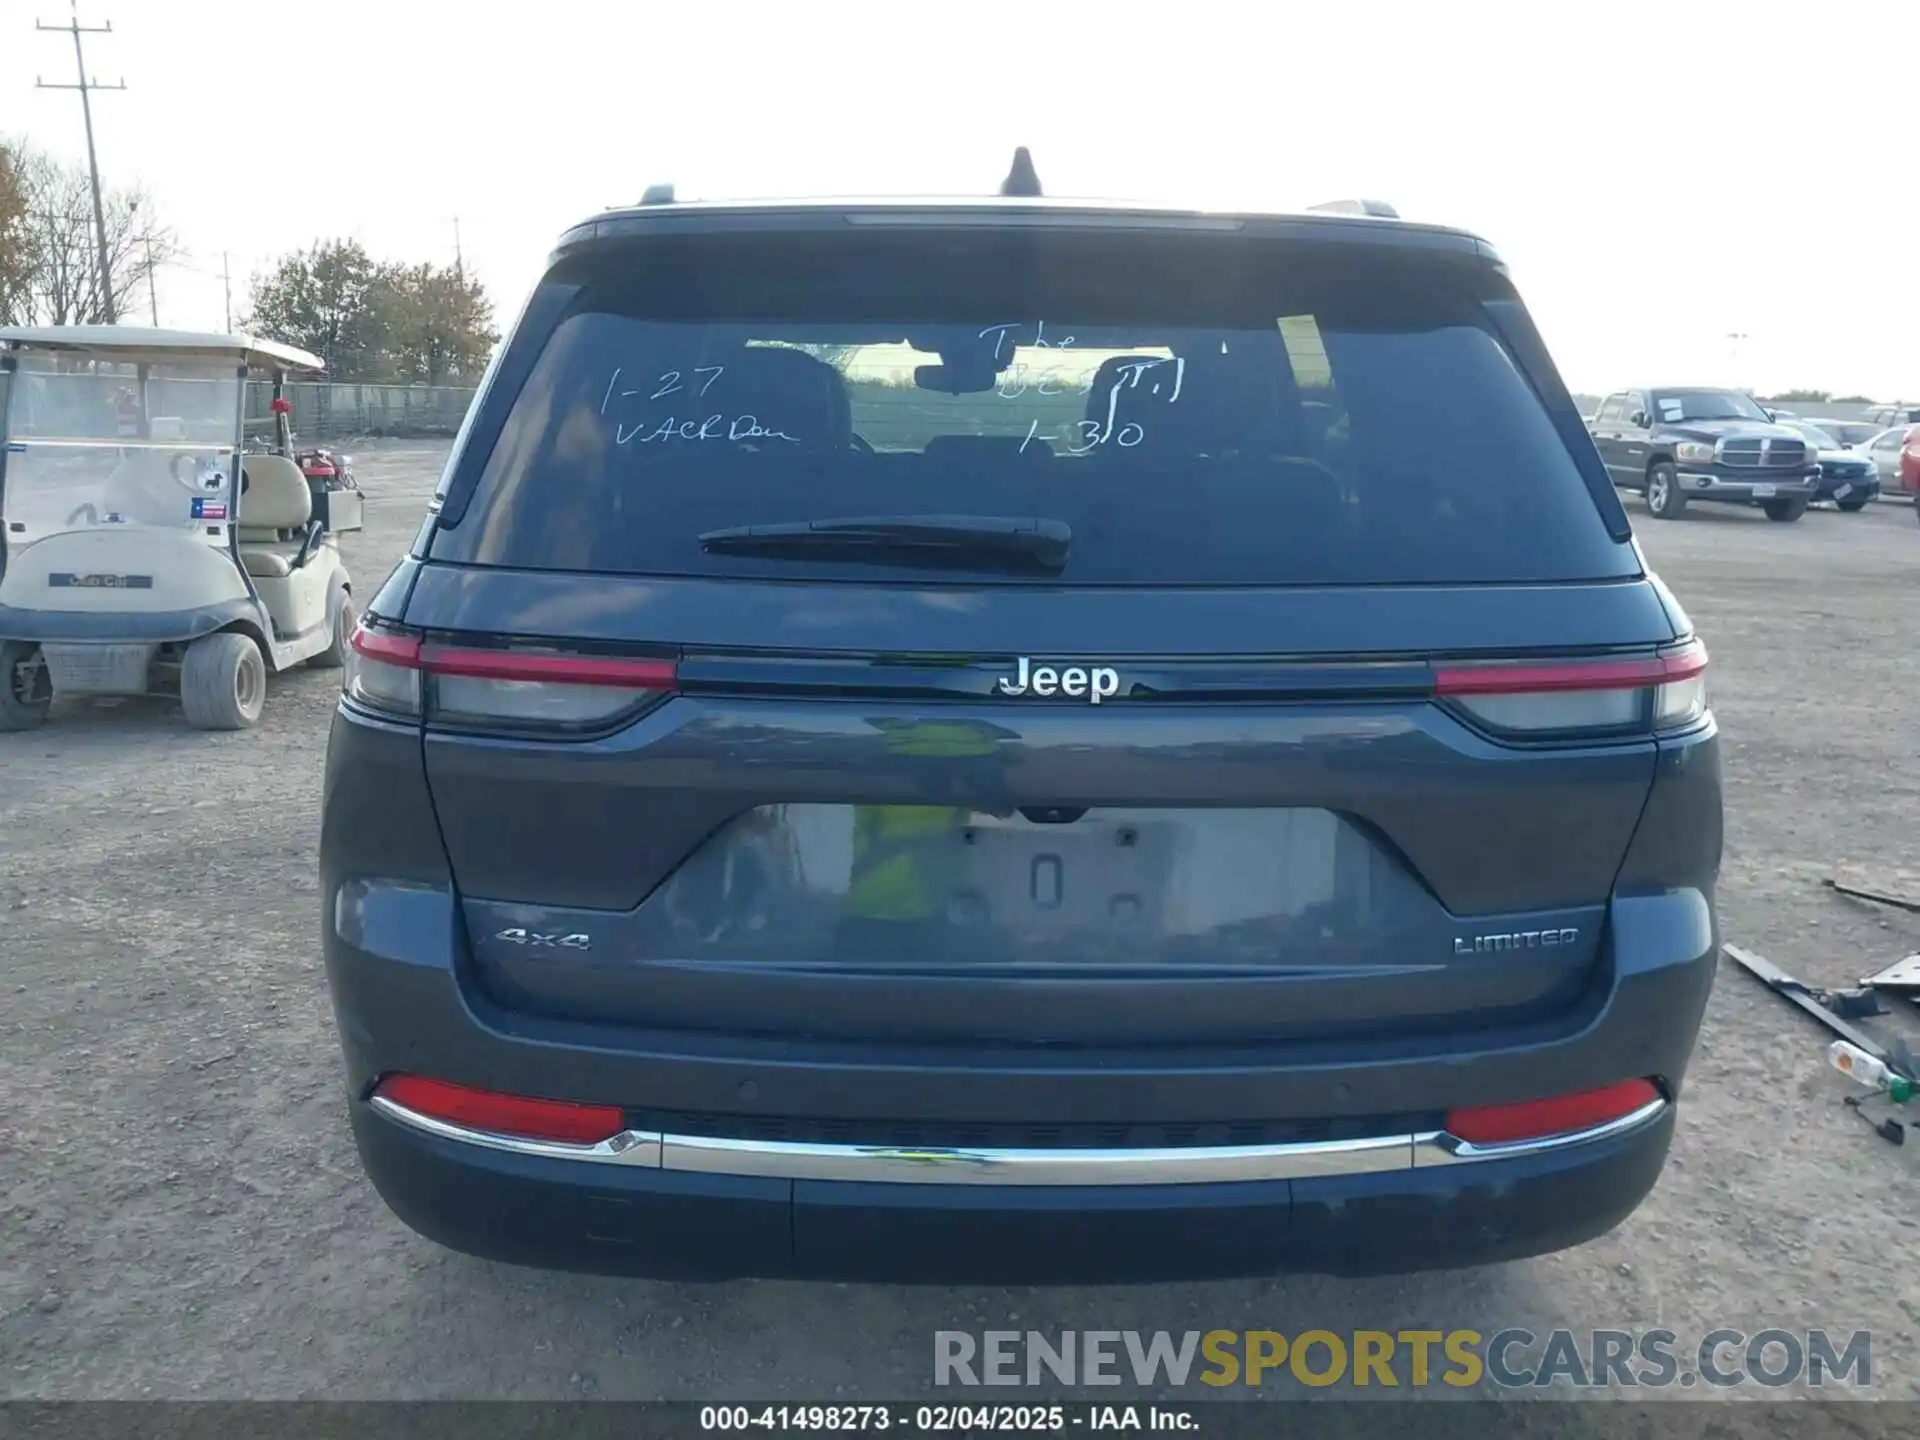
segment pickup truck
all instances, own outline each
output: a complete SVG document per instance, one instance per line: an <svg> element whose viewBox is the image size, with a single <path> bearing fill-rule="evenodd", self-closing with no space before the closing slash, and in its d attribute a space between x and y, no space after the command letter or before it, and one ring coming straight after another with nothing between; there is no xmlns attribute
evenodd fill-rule
<svg viewBox="0 0 1920 1440"><path fill-rule="evenodd" d="M1730 389L1689 387L1623 390L1606 396L1588 428L1616 487L1644 494L1650 515L1663 520L1680 518L1692 502L1709 502L1757 506L1774 522L1797 522L1819 491L1820 466L1817 452L1797 430L1776 422L1750 395Z"/></svg>

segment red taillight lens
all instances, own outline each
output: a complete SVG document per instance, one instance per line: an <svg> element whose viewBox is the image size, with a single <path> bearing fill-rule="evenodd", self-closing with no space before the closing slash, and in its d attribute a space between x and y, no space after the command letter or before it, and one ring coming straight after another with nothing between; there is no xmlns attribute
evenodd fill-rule
<svg viewBox="0 0 1920 1440"><path fill-rule="evenodd" d="M435 721L479 727L564 731L590 729L619 718L674 691L677 671L673 661L450 646L362 628L355 635L344 687L349 698L377 711L417 718L430 710Z"/></svg>
<svg viewBox="0 0 1920 1440"><path fill-rule="evenodd" d="M1526 733L1600 731L1647 727L1669 729L1691 723L1705 714L1707 651L1696 639L1654 657L1544 664L1522 662L1443 667L1436 671L1436 693L1495 729Z"/></svg>
<svg viewBox="0 0 1920 1440"><path fill-rule="evenodd" d="M1588 1129L1623 1118L1662 1098L1660 1090L1648 1079L1634 1079L1597 1090L1512 1104L1457 1109L1447 1112L1446 1130L1458 1139L1478 1144L1497 1144L1544 1138Z"/></svg>
<svg viewBox="0 0 1920 1440"><path fill-rule="evenodd" d="M420 671L420 642L416 638L373 631L361 626L352 635L349 654L342 681L344 695L354 703L382 713L418 718L422 712L422 679Z"/></svg>
<svg viewBox="0 0 1920 1440"><path fill-rule="evenodd" d="M608 1139L626 1129L623 1114L619 1107L537 1099L478 1089L413 1075L393 1075L380 1080L373 1094L421 1115L453 1125L505 1135L591 1145Z"/></svg>

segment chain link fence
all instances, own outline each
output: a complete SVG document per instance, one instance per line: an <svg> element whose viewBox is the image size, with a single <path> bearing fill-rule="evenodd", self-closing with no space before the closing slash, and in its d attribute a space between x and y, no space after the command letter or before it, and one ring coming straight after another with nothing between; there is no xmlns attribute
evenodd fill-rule
<svg viewBox="0 0 1920 1440"><path fill-rule="evenodd" d="M287 385L283 393L292 402L291 427L304 441L362 437L424 438L456 434L474 393L471 388L380 384L304 382ZM249 387L248 416L250 427L271 425L270 387L256 385Z"/></svg>

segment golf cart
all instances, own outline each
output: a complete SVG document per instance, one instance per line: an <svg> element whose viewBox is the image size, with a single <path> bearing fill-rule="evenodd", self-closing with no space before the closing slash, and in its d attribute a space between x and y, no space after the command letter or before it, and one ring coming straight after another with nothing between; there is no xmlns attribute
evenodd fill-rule
<svg viewBox="0 0 1920 1440"><path fill-rule="evenodd" d="M283 388L288 375L322 371L317 357L265 339L128 326L0 327L0 732L40 725L55 694L137 695L177 687L188 722L202 729L246 729L262 714L268 670L343 665L356 616L325 500L292 457ZM244 434L246 385L265 377L272 381L275 440L264 452L248 454Z"/></svg>

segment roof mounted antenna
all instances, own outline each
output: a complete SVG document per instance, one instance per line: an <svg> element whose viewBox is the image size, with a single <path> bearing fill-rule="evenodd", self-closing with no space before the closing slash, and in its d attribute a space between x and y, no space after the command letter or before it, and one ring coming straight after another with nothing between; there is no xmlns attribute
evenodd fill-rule
<svg viewBox="0 0 1920 1440"><path fill-rule="evenodd" d="M675 189L671 183L661 183L648 186L642 196L640 204L644 206L670 204L675 201Z"/></svg>
<svg viewBox="0 0 1920 1440"><path fill-rule="evenodd" d="M1040 197L1043 193L1038 175L1027 147L1022 146L1016 149L1011 168L999 189L1002 197Z"/></svg>

